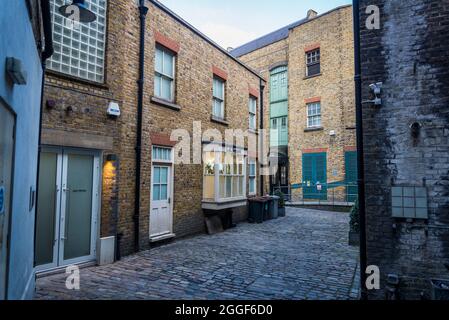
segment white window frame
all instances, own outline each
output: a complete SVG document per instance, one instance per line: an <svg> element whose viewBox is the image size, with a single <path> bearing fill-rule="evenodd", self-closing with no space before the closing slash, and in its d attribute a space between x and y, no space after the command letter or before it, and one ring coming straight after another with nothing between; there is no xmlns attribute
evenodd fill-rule
<svg viewBox="0 0 449 320"><path fill-rule="evenodd" d="M313 102L315 103L310 103L306 105L307 109L307 128L318 128L322 127L322 119L321 102ZM314 124L316 119L318 119L318 124ZM312 110L313 106L316 109Z"/></svg>
<svg viewBox="0 0 449 320"><path fill-rule="evenodd" d="M215 82L218 81L221 83L222 89L223 97L219 97L215 95L214 91L213 93L212 116L217 119L224 120L225 120L225 100L226 96L225 87L226 81L218 76L214 76L213 79L213 90L215 87ZM218 116L215 112L216 110L215 106L217 102L220 106L220 113Z"/></svg>
<svg viewBox="0 0 449 320"><path fill-rule="evenodd" d="M152 146L152 159L151 159L153 163L166 164L173 164L174 162L174 150L172 147L168 147L164 146L163 146L156 145ZM155 153L156 149L167 150L170 152L170 158L169 160L155 157Z"/></svg>
<svg viewBox="0 0 449 320"><path fill-rule="evenodd" d="M257 129L257 115L258 101L256 97L250 96L249 99L249 129L252 130L256 131Z"/></svg>
<svg viewBox="0 0 449 320"><path fill-rule="evenodd" d="M176 81L175 77L176 73L176 54L170 50L158 44L157 43L155 50L155 70L154 89L154 93L155 97L171 102L175 102L175 85ZM170 81L170 96L168 99L163 97L162 90L162 79ZM172 74L164 72L165 70L165 63L167 55L172 61ZM162 55L162 70L160 71L157 70L157 64L156 57L158 50ZM161 80L159 84L159 90L160 94L157 93L157 83L156 78L160 78Z"/></svg>
<svg viewBox="0 0 449 320"><path fill-rule="evenodd" d="M311 76L309 73L309 67L318 64L321 64L321 52L320 48L319 48L306 52L306 76ZM320 69L321 69L321 65L320 65ZM316 75L318 74L314 74L312 75Z"/></svg>
<svg viewBox="0 0 449 320"><path fill-rule="evenodd" d="M248 177L249 185L248 183L249 189L249 195L253 195L257 194L257 163L256 159L250 159L249 162L249 168ZM251 180L254 180L254 189L252 192L251 189ZM254 166L254 175L251 175L251 166Z"/></svg>

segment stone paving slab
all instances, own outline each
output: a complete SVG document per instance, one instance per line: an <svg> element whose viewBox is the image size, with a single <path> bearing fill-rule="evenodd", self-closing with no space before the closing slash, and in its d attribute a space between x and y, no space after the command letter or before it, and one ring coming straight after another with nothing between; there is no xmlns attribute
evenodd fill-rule
<svg viewBox="0 0 449 320"><path fill-rule="evenodd" d="M80 291L70 291L65 288L66 274L60 274L38 279L36 297L41 300L84 299L155 300L159 299L172 300L205 300L209 299L230 300L237 299L248 300L265 299L300 300L304 299L323 300L342 300L353 299L357 297L353 283L356 276L358 253L358 248L348 246L348 214L294 208L287 208L287 217L258 224L243 223L231 230L213 236L203 235L179 241L128 257L112 265L99 267L92 267L80 270Z"/></svg>

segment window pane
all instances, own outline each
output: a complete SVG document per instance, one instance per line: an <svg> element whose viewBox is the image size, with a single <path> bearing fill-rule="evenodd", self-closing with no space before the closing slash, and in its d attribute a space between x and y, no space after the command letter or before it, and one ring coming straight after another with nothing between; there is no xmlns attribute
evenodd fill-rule
<svg viewBox="0 0 449 320"><path fill-rule="evenodd" d="M161 83L162 81L160 76L156 75L155 76L155 82L154 87L155 85L154 92L155 96L158 97L162 97L161 92Z"/></svg>
<svg viewBox="0 0 449 320"><path fill-rule="evenodd" d="M157 184L160 183L160 168L156 167L155 166L154 171L153 183Z"/></svg>
<svg viewBox="0 0 449 320"><path fill-rule="evenodd" d="M226 198L231 198L232 196L232 177L226 177Z"/></svg>
<svg viewBox="0 0 449 320"><path fill-rule="evenodd" d="M255 193L255 178L250 178L249 181L249 192L251 193Z"/></svg>
<svg viewBox="0 0 449 320"><path fill-rule="evenodd" d="M157 47L156 51L155 66L155 71L159 73L163 73L163 52L159 49Z"/></svg>
<svg viewBox="0 0 449 320"><path fill-rule="evenodd" d="M165 184L160 186L160 200L167 200L168 198L168 186Z"/></svg>
<svg viewBox="0 0 449 320"><path fill-rule="evenodd" d="M172 79L174 74L173 55L165 51L164 52L164 74L172 77Z"/></svg>
<svg viewBox="0 0 449 320"><path fill-rule="evenodd" d="M214 80L213 93L214 97L218 98L222 100L224 100L224 98L223 81L220 80L216 78L214 78Z"/></svg>
<svg viewBox="0 0 449 320"><path fill-rule="evenodd" d="M167 79L168 78L162 78L162 98L171 101L172 99L172 81Z"/></svg>
<svg viewBox="0 0 449 320"><path fill-rule="evenodd" d="M160 171L160 183L165 184L167 183L168 172L168 168L161 168Z"/></svg>
<svg viewBox="0 0 449 320"><path fill-rule="evenodd" d="M153 200L156 201L160 200L160 185L153 185Z"/></svg>

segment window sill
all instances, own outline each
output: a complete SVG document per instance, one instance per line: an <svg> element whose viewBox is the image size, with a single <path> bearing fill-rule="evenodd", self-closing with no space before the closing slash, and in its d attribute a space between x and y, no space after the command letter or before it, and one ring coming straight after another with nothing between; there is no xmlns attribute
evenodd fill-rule
<svg viewBox="0 0 449 320"><path fill-rule="evenodd" d="M305 80L306 80L314 78L321 76L322 76L322 73L318 73L320 74L317 74L309 76L306 76L302 79Z"/></svg>
<svg viewBox="0 0 449 320"><path fill-rule="evenodd" d="M225 121L227 120L222 119L212 116L211 117L211 121L225 126L229 126L229 122Z"/></svg>
<svg viewBox="0 0 449 320"><path fill-rule="evenodd" d="M178 105L169 101L155 97L151 97L151 102L160 106L176 111L180 111L181 109L182 108Z"/></svg>
<svg viewBox="0 0 449 320"><path fill-rule="evenodd" d="M82 78L74 76L60 72L49 69L45 69L45 73L51 76L64 80L78 83L81 85L93 86L94 87L105 90L109 90L109 86L104 82L97 82Z"/></svg>
<svg viewBox="0 0 449 320"><path fill-rule="evenodd" d="M209 200L203 200L202 203L202 208L206 210L210 210L215 211L233 208L245 206L247 205L247 198L245 197L238 197L240 198L235 198L225 199L217 201Z"/></svg>
<svg viewBox="0 0 449 320"><path fill-rule="evenodd" d="M249 129L248 128L248 132L252 134L258 135L259 134L258 131L259 130Z"/></svg>
<svg viewBox="0 0 449 320"><path fill-rule="evenodd" d="M308 128L304 129L304 132L313 132L322 131L325 129L322 127L311 127L313 128Z"/></svg>

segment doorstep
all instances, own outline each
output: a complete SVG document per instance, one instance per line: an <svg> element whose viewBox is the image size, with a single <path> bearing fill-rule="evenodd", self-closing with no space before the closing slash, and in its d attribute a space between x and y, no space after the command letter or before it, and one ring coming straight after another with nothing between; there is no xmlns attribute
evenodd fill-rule
<svg viewBox="0 0 449 320"><path fill-rule="evenodd" d="M152 243L166 240L171 239L176 237L176 234L170 233L171 234L166 234L153 237L150 237L150 243Z"/></svg>
<svg viewBox="0 0 449 320"><path fill-rule="evenodd" d="M37 271L36 274L36 278L39 279L39 278L43 278L54 275L66 273L66 271L67 267L75 265L76 266L80 269L88 268L90 267L97 266L97 262L95 259L94 261L90 261L72 265L66 266L57 267L55 268L42 271Z"/></svg>

